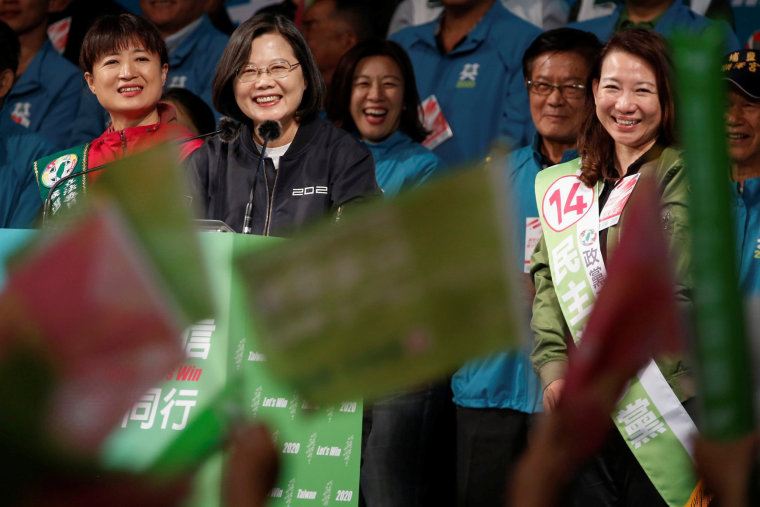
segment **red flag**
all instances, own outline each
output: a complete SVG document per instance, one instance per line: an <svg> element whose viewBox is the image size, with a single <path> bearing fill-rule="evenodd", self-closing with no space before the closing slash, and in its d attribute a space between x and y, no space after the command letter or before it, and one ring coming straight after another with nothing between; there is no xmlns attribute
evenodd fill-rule
<svg viewBox="0 0 760 507"><path fill-rule="evenodd" d="M183 358L176 318L121 221L114 213L99 211L32 253L9 277L6 289L0 298L0 370L19 350L34 354L36 362L49 370L53 383L51 392L45 393L43 423L54 440L71 451L94 453L103 439L138 397ZM24 382L18 382L18 396L24 398ZM8 400L0 400L0 407L7 406Z"/></svg>
<svg viewBox="0 0 760 507"><path fill-rule="evenodd" d="M610 425L610 414L630 379L655 356L678 351L682 346L682 334L675 299L675 289L668 248L661 226L661 208L655 183L649 178L641 177L629 204L622 230L622 237L607 265L608 276L595 304L578 348L571 356L559 408L567 412L568 422L578 434L584 435L581 453L591 453L603 440Z"/></svg>

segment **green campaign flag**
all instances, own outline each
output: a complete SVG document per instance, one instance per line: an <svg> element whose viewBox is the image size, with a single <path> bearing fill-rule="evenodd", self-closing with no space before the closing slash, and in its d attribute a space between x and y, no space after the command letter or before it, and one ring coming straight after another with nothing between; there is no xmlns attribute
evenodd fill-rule
<svg viewBox="0 0 760 507"><path fill-rule="evenodd" d="M348 400L335 405L320 408L307 404L292 387L272 379L268 364L253 330L238 278L231 265L235 252L255 250L280 241L270 238L223 233L201 233L198 237L207 257L216 309L212 316L189 327L182 336L187 359L166 375L164 382L150 389L127 413L103 449L102 460L109 468L163 474L177 474L201 465L188 505L221 505L224 452L219 452L229 426L242 420L258 420L268 423L281 457L281 472L276 486L270 493L270 505L313 505L315 498L323 504L356 505L358 501L358 480L360 453L362 405L359 400Z"/></svg>
<svg viewBox="0 0 760 507"><path fill-rule="evenodd" d="M685 160L691 184L690 218L692 267L694 290L695 345L699 399L703 409L702 426L704 435L711 439L723 440L737 438L750 432L754 426L750 356L745 334L742 302L739 292L735 254L734 221L731 214L728 161L724 121L725 89L720 77L720 67L722 55L720 33L716 30L699 35L682 33L672 40L677 81L679 122L681 126Z"/></svg>
<svg viewBox="0 0 760 507"><path fill-rule="evenodd" d="M512 270L511 221L503 197L506 186L502 165L461 171L385 203L355 212L337 224L322 224L285 243L267 249L238 256L235 261L260 335L262 348L277 375L291 382L303 396L314 402L330 404L356 396L374 398L450 373L470 358L513 347L524 334L521 303L525 300L517 288Z"/></svg>
<svg viewBox="0 0 760 507"><path fill-rule="evenodd" d="M81 183L81 191L72 191L63 197L65 204L44 223L46 227L57 229L63 222L81 220L96 202L117 206L136 237L156 274L158 282L162 283L171 294L171 303L188 323L208 318L212 310L208 280L199 274L204 273L204 265L194 228L191 221L192 215L185 179L179 166L175 146L165 143L153 148L110 163L94 174L99 176L97 180ZM67 193L68 181L61 191Z"/></svg>

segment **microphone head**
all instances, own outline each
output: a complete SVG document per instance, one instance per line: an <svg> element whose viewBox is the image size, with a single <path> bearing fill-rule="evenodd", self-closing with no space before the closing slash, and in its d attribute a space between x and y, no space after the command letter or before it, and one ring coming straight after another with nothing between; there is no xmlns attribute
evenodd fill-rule
<svg viewBox="0 0 760 507"><path fill-rule="evenodd" d="M238 138L241 130L241 125L237 122L227 117L223 117L219 119L218 128L218 135L222 141L228 143L232 142Z"/></svg>
<svg viewBox="0 0 760 507"><path fill-rule="evenodd" d="M259 137L263 140L268 140L270 141L278 139L282 133L282 127L279 121L273 120L267 120L260 124L257 128L257 133Z"/></svg>

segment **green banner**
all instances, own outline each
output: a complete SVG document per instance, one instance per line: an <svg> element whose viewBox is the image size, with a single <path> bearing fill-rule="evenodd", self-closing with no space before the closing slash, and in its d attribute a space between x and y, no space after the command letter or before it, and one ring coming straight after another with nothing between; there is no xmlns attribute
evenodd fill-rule
<svg viewBox="0 0 760 507"><path fill-rule="evenodd" d="M272 238L223 233L200 233L200 241L207 256L216 308L213 318L198 322L186 330L182 338L187 358L183 363L167 374L164 382L148 391L126 415L104 449L103 460L111 468L160 473L177 473L204 462L198 475L189 505L221 505L221 484L224 456L217 452L231 423L244 419L264 421L271 430L281 457L281 471L277 484L270 493L269 505L314 505L315 499L322 505L357 505L361 438L362 403L354 400L320 408L307 404L292 387L272 379L266 358L251 327L250 315L239 280L230 265L236 252L253 250L282 241Z"/></svg>

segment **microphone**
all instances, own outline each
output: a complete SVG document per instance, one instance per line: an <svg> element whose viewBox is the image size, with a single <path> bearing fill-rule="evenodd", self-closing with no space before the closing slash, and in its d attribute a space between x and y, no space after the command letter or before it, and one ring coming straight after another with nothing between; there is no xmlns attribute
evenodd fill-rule
<svg viewBox="0 0 760 507"><path fill-rule="evenodd" d="M242 234L252 234L251 222L253 209L253 204L256 182L259 172L262 168L266 149L269 141L278 139L281 135L282 129L280 122L273 120L267 120L255 128L259 138L263 139L263 144L259 162L255 174L253 183L250 190L249 199L246 205L243 226ZM267 197L269 192L267 187Z"/></svg>
<svg viewBox="0 0 760 507"><path fill-rule="evenodd" d="M202 134L175 142L175 146L198 139L204 139L215 135L219 135L221 140L228 143L233 141L239 137L241 125L235 121L226 117L219 119L218 130ZM110 164L104 164L68 175L58 180L51 188L43 204L43 211L42 224L44 225L49 215L50 207L52 204L52 197L57 189L67 181L80 176L106 168Z"/></svg>
<svg viewBox="0 0 760 507"><path fill-rule="evenodd" d="M241 126L238 122L226 117L223 117L219 120L218 129L214 131L202 134L182 140L176 142L176 144L180 144L199 139L204 139L211 136L218 135L223 142L229 143L234 141L239 137Z"/></svg>

